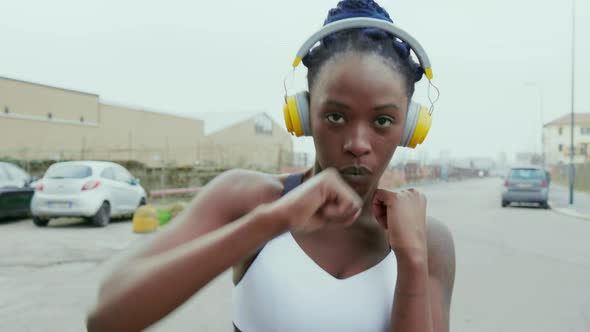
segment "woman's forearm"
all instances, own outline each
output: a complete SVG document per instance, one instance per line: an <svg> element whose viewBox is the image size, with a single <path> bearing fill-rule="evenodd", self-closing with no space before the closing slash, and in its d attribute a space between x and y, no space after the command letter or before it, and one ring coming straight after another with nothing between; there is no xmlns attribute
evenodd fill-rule
<svg viewBox="0 0 590 332"><path fill-rule="evenodd" d="M433 327L429 286L429 278L427 254L397 254L396 252L398 273L391 319L391 331L416 332L429 332L433 331Z"/></svg>
<svg viewBox="0 0 590 332"><path fill-rule="evenodd" d="M135 260L123 269L117 272L105 283L99 295L99 303L90 315L87 322L89 331L139 331L158 321L179 306L213 279L265 243L286 230L279 220L272 220L267 211L268 206L261 206L239 219L194 240L160 254Z"/></svg>

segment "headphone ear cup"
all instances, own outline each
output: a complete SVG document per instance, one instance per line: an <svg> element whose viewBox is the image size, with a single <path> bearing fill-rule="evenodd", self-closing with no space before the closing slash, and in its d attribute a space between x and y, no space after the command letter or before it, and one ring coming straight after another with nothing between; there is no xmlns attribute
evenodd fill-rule
<svg viewBox="0 0 590 332"><path fill-rule="evenodd" d="M303 131L300 122L298 113L298 109L296 100L296 96L286 96L286 102L284 106L283 113L286 127L288 132L296 136L303 136Z"/></svg>
<svg viewBox="0 0 590 332"><path fill-rule="evenodd" d="M283 108L283 113L286 127L289 133L293 134L298 137L303 136L311 136L311 132L309 118L309 97L307 91L297 93L293 96L286 96L286 102Z"/></svg>
<svg viewBox="0 0 590 332"><path fill-rule="evenodd" d="M405 147L414 148L419 144L423 143L431 127L432 119L427 107L421 105L412 101L411 100L409 107L404 128L404 132L399 146Z"/></svg>
<svg viewBox="0 0 590 332"><path fill-rule="evenodd" d="M285 124L285 126L287 130L290 134L294 134L295 132L293 124L293 122L291 119L291 114L290 116L291 111L289 105L290 101L289 103L290 96L285 96L285 103L283 107L283 113Z"/></svg>
<svg viewBox="0 0 590 332"><path fill-rule="evenodd" d="M295 97L297 106L298 114L301 126L302 131L304 136L311 136L310 108L309 98L309 94L307 91L303 91L296 94Z"/></svg>

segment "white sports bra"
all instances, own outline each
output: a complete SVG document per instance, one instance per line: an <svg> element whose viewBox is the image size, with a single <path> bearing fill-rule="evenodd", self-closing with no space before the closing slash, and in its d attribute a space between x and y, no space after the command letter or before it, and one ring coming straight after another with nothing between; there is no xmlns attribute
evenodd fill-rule
<svg viewBox="0 0 590 332"><path fill-rule="evenodd" d="M392 251L380 262L371 268L345 279L337 279L317 265L303 250L295 240L290 232L286 232L268 242L259 253L233 291L233 316L234 330L239 332L294 331L300 332L309 331L351 331L384 332L389 330L397 272L397 262ZM293 189L286 185L286 191Z"/></svg>

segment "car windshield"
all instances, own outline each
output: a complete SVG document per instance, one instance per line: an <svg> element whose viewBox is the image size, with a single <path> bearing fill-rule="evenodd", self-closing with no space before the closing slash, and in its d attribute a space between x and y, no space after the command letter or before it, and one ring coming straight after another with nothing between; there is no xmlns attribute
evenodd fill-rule
<svg viewBox="0 0 590 332"><path fill-rule="evenodd" d="M521 180L543 180L545 175L543 171L539 169L529 168L521 168L517 169L512 169L510 178L512 179Z"/></svg>
<svg viewBox="0 0 590 332"><path fill-rule="evenodd" d="M8 177L5 171L3 166L1 164L0 167L0 182L3 181L7 181L8 179Z"/></svg>
<svg viewBox="0 0 590 332"><path fill-rule="evenodd" d="M50 167L45 176L46 178L51 179L80 179L88 177L92 175L92 171L90 167L84 165L74 164L60 164Z"/></svg>

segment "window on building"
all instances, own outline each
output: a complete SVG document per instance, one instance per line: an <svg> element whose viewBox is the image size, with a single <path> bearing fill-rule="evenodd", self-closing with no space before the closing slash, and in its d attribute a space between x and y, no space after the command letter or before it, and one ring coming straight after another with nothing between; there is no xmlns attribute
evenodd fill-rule
<svg viewBox="0 0 590 332"><path fill-rule="evenodd" d="M48 119L53 119L53 116L51 112L50 111L47 115Z"/></svg>
<svg viewBox="0 0 590 332"><path fill-rule="evenodd" d="M580 128L580 131L581 135L590 135L590 127L584 127Z"/></svg>
<svg viewBox="0 0 590 332"><path fill-rule="evenodd" d="M581 151L580 151L582 156L587 156L588 154L588 143L582 143L581 146Z"/></svg>
<svg viewBox="0 0 590 332"><path fill-rule="evenodd" d="M558 129L558 135L562 135L563 133L563 129L564 128L560 127Z"/></svg>
<svg viewBox="0 0 590 332"><path fill-rule="evenodd" d="M563 151L563 146L564 145L560 144L558 146L558 151L561 152Z"/></svg>

